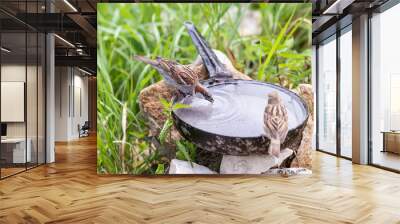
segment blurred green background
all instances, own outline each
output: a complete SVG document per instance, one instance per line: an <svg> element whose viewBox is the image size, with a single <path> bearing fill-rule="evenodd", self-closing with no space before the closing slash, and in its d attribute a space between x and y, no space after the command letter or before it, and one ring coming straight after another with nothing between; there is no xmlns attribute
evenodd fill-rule
<svg viewBox="0 0 400 224"><path fill-rule="evenodd" d="M157 71L139 62L132 60L133 55L159 56L176 60L184 65L190 63L197 57L197 53L183 25L183 21L192 21L212 47L226 53L238 70L257 80L279 84L287 88L294 88L301 83L310 83L311 75L311 3L298 4L278 3L222 4L142 3L100 3L98 7L97 59L98 71L97 75L98 83L98 169L98 173L160 174L164 172L164 163L167 167L169 162L157 154L157 149L147 140L148 131L137 102L140 90L162 79Z"/></svg>

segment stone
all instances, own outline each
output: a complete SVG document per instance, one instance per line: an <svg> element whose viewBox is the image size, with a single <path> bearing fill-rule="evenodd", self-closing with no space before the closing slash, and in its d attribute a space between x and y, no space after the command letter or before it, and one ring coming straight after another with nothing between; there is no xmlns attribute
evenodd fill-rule
<svg viewBox="0 0 400 224"><path fill-rule="evenodd" d="M309 113L309 117L302 135L302 139L300 145L296 151L296 157L291 161L290 167L301 167L311 169L312 167L312 141L314 125L314 116L313 111L314 107L313 98L314 100L313 87L309 84L300 84L299 87L298 93L307 104L308 109Z"/></svg>
<svg viewBox="0 0 400 224"><path fill-rule="evenodd" d="M279 167L282 162L287 158L293 154L293 150L287 148L283 150L282 149L278 159L274 156L270 155L263 155L259 154L246 156L239 156L223 155L220 170L220 174L260 174L267 171L273 167L277 166Z"/></svg>
<svg viewBox="0 0 400 224"><path fill-rule="evenodd" d="M197 163L192 162L192 166L190 162L185 161L176 159L172 159L170 164L169 173L170 174L215 174L217 173L204 166L196 164Z"/></svg>
<svg viewBox="0 0 400 224"><path fill-rule="evenodd" d="M299 175L303 175L305 176L313 174L311 173L313 172L309 169L305 168L277 168L275 169L271 169L263 173L264 175L273 176L282 176L286 177Z"/></svg>
<svg viewBox="0 0 400 224"><path fill-rule="evenodd" d="M223 155L219 153L209 151L201 148L197 148L196 151L196 162L197 164L205 166L212 170L216 172L219 172L222 159Z"/></svg>

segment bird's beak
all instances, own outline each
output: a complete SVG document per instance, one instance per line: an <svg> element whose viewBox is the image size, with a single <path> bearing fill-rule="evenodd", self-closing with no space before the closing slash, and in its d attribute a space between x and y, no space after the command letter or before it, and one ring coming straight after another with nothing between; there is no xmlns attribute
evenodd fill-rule
<svg viewBox="0 0 400 224"><path fill-rule="evenodd" d="M215 102L214 101L213 97L210 95L207 94L203 95L205 99L211 103Z"/></svg>

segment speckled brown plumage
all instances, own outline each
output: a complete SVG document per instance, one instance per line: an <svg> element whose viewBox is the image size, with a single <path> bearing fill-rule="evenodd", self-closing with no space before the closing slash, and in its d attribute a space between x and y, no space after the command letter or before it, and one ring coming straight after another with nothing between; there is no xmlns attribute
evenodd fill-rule
<svg viewBox="0 0 400 224"><path fill-rule="evenodd" d="M169 85L173 86L179 90L182 93L186 95L194 95L195 93L199 93L203 95L205 99L212 102L214 101L211 95L205 87L200 84L199 80L199 76L197 73L198 71L187 65L183 65L171 60L166 59L158 57L154 60L141 56L135 56L134 59L138 60L150 65L159 71Z"/></svg>
<svg viewBox="0 0 400 224"><path fill-rule="evenodd" d="M264 125L265 135L271 140L268 151L272 155L278 157L280 152L280 146L284 141L287 135L288 131L288 116L286 108L277 92L273 91L275 92L268 94L268 103L265 109L264 116Z"/></svg>

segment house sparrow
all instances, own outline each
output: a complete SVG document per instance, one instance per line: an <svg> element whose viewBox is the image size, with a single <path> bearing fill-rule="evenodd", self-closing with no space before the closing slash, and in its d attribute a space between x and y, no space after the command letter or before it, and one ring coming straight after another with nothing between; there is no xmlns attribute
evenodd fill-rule
<svg viewBox="0 0 400 224"><path fill-rule="evenodd" d="M145 63L150 65L156 69L164 78L168 84L176 88L185 95L195 95L195 93L199 93L203 95L205 99L212 103L214 100L211 95L204 86L200 84L199 80L198 75L192 68L187 65L182 65L174 61L169 60L158 57L154 60L148 58L143 56L134 56L134 59Z"/></svg>
<svg viewBox="0 0 400 224"><path fill-rule="evenodd" d="M264 128L265 134L270 140L270 144L268 149L268 153L276 157L279 157L280 151L280 146L286 138L288 131L288 118L287 111L280 97L276 91L275 91L268 94L268 103L265 109L264 114Z"/></svg>

